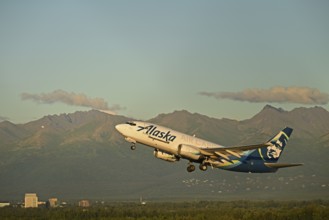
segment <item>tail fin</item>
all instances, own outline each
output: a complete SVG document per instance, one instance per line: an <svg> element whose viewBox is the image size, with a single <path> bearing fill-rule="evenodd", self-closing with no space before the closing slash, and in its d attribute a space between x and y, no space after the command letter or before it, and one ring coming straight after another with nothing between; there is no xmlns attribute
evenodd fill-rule
<svg viewBox="0 0 329 220"><path fill-rule="evenodd" d="M292 128L286 127L266 143L270 145L268 147L260 148L258 150L260 155L265 162L274 163L276 163L281 155L286 145L293 130Z"/></svg>

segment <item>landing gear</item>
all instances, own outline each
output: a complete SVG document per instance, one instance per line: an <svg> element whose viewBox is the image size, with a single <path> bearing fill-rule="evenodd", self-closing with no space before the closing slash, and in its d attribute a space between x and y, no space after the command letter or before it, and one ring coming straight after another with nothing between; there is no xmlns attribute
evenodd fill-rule
<svg viewBox="0 0 329 220"><path fill-rule="evenodd" d="M193 172L195 170L195 166L193 164L189 164L187 168L188 173L189 172Z"/></svg>
<svg viewBox="0 0 329 220"><path fill-rule="evenodd" d="M187 169L188 172L192 172L195 171L195 166L193 164L189 163ZM207 164L203 163L202 162L199 166L199 169L203 171L206 171L208 167Z"/></svg>
<svg viewBox="0 0 329 220"><path fill-rule="evenodd" d="M203 164L200 164L199 167L200 170L205 171L207 170L207 165Z"/></svg>
<svg viewBox="0 0 329 220"><path fill-rule="evenodd" d="M135 150L136 148L136 147L134 143L131 147L131 150Z"/></svg>

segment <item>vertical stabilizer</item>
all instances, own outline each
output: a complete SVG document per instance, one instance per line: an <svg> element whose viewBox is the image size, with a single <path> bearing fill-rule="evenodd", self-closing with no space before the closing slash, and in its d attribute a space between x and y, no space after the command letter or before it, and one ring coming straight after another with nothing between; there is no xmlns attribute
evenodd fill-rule
<svg viewBox="0 0 329 220"><path fill-rule="evenodd" d="M273 163L277 162L283 151L292 133L293 129L288 127L286 127L266 143L271 144L267 147L257 149L261 157L265 162L269 162Z"/></svg>

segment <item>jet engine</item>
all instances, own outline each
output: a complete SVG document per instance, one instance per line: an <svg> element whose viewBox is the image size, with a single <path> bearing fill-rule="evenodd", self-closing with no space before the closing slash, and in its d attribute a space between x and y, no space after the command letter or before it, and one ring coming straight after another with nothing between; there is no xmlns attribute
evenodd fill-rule
<svg viewBox="0 0 329 220"><path fill-rule="evenodd" d="M187 158L185 159L197 160L201 159L201 155L199 149L196 147L191 145L181 144L178 146L178 150L177 154L182 157Z"/></svg>
<svg viewBox="0 0 329 220"><path fill-rule="evenodd" d="M173 154L169 154L159 150L155 150L154 152L154 156L157 158L167 161L172 162L178 161L180 159L178 158L174 155Z"/></svg>

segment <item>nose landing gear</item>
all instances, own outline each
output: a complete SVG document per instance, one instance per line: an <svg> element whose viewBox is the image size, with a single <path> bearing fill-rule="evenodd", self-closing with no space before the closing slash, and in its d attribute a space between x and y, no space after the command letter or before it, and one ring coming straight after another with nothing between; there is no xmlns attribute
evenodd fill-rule
<svg viewBox="0 0 329 220"><path fill-rule="evenodd" d="M130 150L135 150L136 149L136 145L134 144L133 145L132 144L130 148L132 149Z"/></svg>

